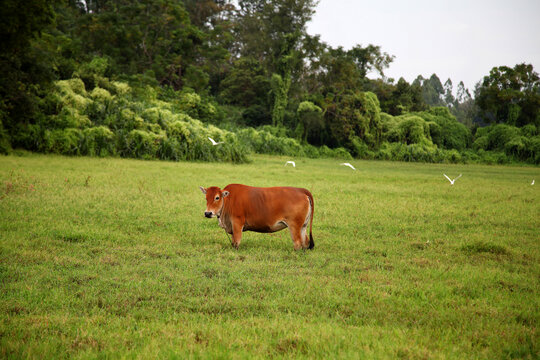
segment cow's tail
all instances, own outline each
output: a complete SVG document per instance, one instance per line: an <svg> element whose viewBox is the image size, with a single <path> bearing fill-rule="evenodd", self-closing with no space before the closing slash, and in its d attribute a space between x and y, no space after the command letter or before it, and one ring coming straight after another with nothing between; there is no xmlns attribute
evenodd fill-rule
<svg viewBox="0 0 540 360"><path fill-rule="evenodd" d="M311 207L310 222L310 233L309 238L310 236L310 241L308 249L313 249L315 245L314 242L312 234L312 228L314 209L314 202L312 194L308 191L306 190L307 195L309 199Z"/></svg>

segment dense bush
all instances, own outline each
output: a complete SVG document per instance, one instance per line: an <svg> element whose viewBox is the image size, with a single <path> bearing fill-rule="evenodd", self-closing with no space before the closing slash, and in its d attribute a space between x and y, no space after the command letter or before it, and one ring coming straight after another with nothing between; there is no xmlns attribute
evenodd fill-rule
<svg viewBox="0 0 540 360"><path fill-rule="evenodd" d="M313 158L324 157L346 159L352 159L351 155L346 149L342 148L331 149L326 146L318 148L309 144L302 144L295 139L290 138L286 136L286 129L282 127L275 127L266 125L257 129L251 128L245 128L238 131L237 134L239 142L248 147L250 151L263 154L312 157Z"/></svg>
<svg viewBox="0 0 540 360"><path fill-rule="evenodd" d="M453 117L446 108L438 108L397 116L381 113L377 99L373 93L352 93L343 96L339 103L344 107L326 109L334 112L330 118L324 117L322 109L308 100L296 106L296 129L266 125L257 128L236 126L229 130L216 127L208 119L214 117L222 118L232 116L239 119L248 112L230 106L224 110L199 94L189 90L179 92L169 89L160 89L145 85L135 88L123 82L111 81L104 76L103 62L97 60L79 70L79 78L57 81L54 90L41 99L41 112L33 123L19 123L8 133L0 126L0 153L8 153L13 145L35 151L69 155L118 156L145 159L157 158L171 160L247 162L249 153L312 157L353 158L432 162L471 162L504 163L519 161L540 164L540 138L536 125L530 124L522 128L501 124L477 129L473 143L470 131ZM345 145L332 150L326 146L318 148L308 143L310 130L315 133L323 131L327 119L335 119L329 125L335 136L343 136L338 143ZM215 147L210 143L209 137L221 143ZM344 116L347 121L338 121L335 116Z"/></svg>
<svg viewBox="0 0 540 360"><path fill-rule="evenodd" d="M326 148L321 150L288 137L287 128L265 125L258 129L244 128L235 133L202 122L194 117L208 117L217 112L211 103L203 100L197 93L183 91L174 101L159 100L157 92L149 87L146 91L135 91L126 83L110 81L102 76L101 61L84 69L84 79L76 78L57 82L55 91L45 97L42 102L44 115L38 118L35 124L20 126L16 139L18 145L36 151L70 155L109 156L113 155L145 159L157 158L171 160L219 161L246 162L248 154L252 152L267 154L316 157L320 156L350 158L350 154L344 149L333 150ZM222 143L216 147L211 144L209 137ZM97 73L90 72L94 66L101 70ZM9 149L9 142L3 148ZM90 91L86 86L94 86Z"/></svg>
<svg viewBox="0 0 540 360"><path fill-rule="evenodd" d="M471 132L466 126L461 123L459 123L446 107L435 107L426 111L415 113L429 123L430 132L433 143L440 147L447 149L455 149L459 151L465 150L471 144Z"/></svg>
<svg viewBox="0 0 540 360"><path fill-rule="evenodd" d="M309 101L303 101L298 105L297 112L298 124L296 130L295 128L296 137L300 139L303 143L307 143L308 137L312 133L316 134L320 132L324 127L324 120L322 114L322 109L318 106Z"/></svg>
<svg viewBox="0 0 540 360"><path fill-rule="evenodd" d="M81 135L81 130L73 128L67 128L63 129L45 130L44 134L45 142L43 151L47 152L61 154L75 155L79 154L79 150Z"/></svg>
<svg viewBox="0 0 540 360"><path fill-rule="evenodd" d="M522 161L536 164L540 164L540 136L537 135L537 130L535 126L530 124L520 128L504 124L498 124L477 129L476 138L473 144L474 149L478 151L491 151L506 155L509 158L505 162L512 160L517 161ZM496 162L501 163L500 159L494 161L490 157L489 162Z"/></svg>
<svg viewBox="0 0 540 360"><path fill-rule="evenodd" d="M371 147L379 144L381 139L382 130L379 101L374 93L368 92L348 92L340 96L326 108L325 118L328 124L332 137L337 144L354 149L353 139L357 138Z"/></svg>
<svg viewBox="0 0 540 360"><path fill-rule="evenodd" d="M81 144L80 150L83 155L97 156L101 156L114 155L116 151L115 143L113 142L114 138L114 134L110 129L105 126L98 126L84 129Z"/></svg>
<svg viewBox="0 0 540 360"><path fill-rule="evenodd" d="M189 92L182 92L176 102L168 102L157 99L157 92L153 89L143 92L134 92L127 83L110 81L102 75L101 62L96 63L84 69L84 79L76 78L56 82L56 90L42 99L43 115L37 118L35 124L20 124L14 133L15 144L31 150L70 155L108 156L113 155L146 159L157 158L176 160L224 161L241 162L247 161L248 148L239 145L235 134L201 122L192 118L189 114L206 117L212 115L215 111L211 104L202 100L199 95ZM218 146L212 146L207 137L211 137L226 142ZM101 70L92 73L93 66ZM90 91L86 86L94 86Z"/></svg>

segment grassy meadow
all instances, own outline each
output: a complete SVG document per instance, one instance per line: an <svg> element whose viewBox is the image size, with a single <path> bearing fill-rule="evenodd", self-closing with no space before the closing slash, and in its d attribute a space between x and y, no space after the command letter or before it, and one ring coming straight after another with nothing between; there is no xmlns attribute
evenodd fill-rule
<svg viewBox="0 0 540 360"><path fill-rule="evenodd" d="M477 359L538 358L540 354L538 327L540 311L540 168L521 167L352 161L358 172L339 165L339 159L296 159L296 169L285 165L286 157L253 156L250 164L145 161L108 158L76 158L27 154L0 158L0 358L226 358L332 358ZM234 250L216 219L204 219L205 199L198 186L223 186L235 182L258 186L288 185L308 188L316 199L313 232L315 250L294 252L288 230L270 234L245 232L239 250ZM463 174L452 187L442 174L452 177Z"/></svg>

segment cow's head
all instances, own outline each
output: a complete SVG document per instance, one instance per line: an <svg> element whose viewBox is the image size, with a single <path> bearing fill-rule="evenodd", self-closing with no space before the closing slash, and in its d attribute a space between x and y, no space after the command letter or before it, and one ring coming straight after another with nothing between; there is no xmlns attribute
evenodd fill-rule
<svg viewBox="0 0 540 360"><path fill-rule="evenodd" d="M206 199L207 203L206 210L204 214L206 218L211 218L215 216L220 216L222 211L223 205L224 200L223 199L229 195L229 191L223 191L218 187L212 186L214 187L205 188L201 186L200 188L202 192L206 195Z"/></svg>

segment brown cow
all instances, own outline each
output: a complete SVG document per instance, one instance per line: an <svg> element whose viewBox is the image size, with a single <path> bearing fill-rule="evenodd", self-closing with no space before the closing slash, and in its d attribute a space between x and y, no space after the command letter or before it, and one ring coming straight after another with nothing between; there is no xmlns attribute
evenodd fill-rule
<svg viewBox="0 0 540 360"><path fill-rule="evenodd" d="M228 233L233 235L232 245L237 249L240 243L243 231L252 231L264 233L269 233L278 231L288 227L293 241L294 249L312 249L314 245L312 234L312 227L314 204L312 195L307 189L290 187L272 187L266 188L254 187L238 184L229 184L222 190L218 187L213 186L208 188L200 187L201 191L206 194L207 206L205 216L209 218L217 216L219 220L219 224ZM308 240L306 229L310 221L310 235Z"/></svg>

